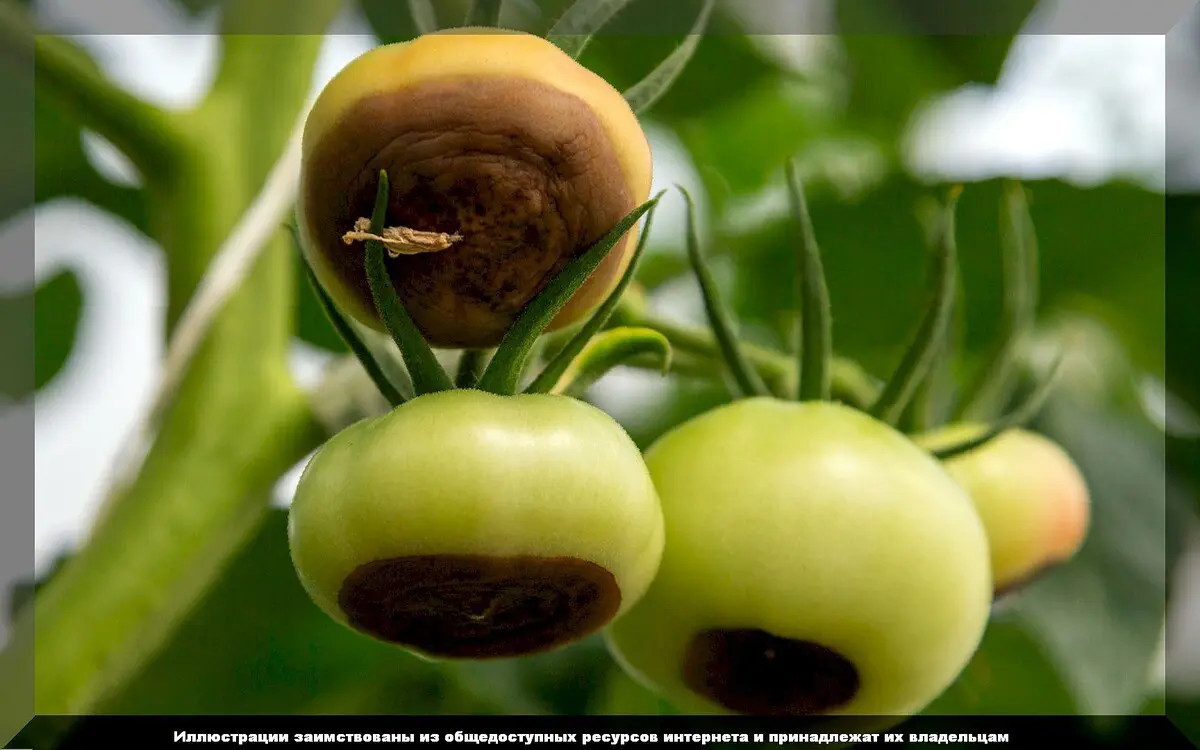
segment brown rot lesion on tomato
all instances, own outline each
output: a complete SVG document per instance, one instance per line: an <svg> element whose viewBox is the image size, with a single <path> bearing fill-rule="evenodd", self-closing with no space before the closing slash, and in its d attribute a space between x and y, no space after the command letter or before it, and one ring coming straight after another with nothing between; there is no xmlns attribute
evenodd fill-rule
<svg viewBox="0 0 1200 750"><path fill-rule="evenodd" d="M598 631L614 617L621 605L621 590L614 573L599 564L575 557L495 556L465 554L409 555L362 564L346 577L337 599L351 627L375 638L440 658L492 659L529 655L565 646Z"/></svg>
<svg viewBox="0 0 1200 750"><path fill-rule="evenodd" d="M579 256L650 195L650 146L633 112L618 91L543 38L521 33L458 29L368 51L330 82L315 105L305 135L300 204L308 250L317 272L338 302L363 323L379 328L360 252L347 251L342 238L361 229L375 197L376 175L385 170L393 183L387 213L397 252L388 261L389 276L413 321L434 347L481 348L496 346L527 303L571 260ZM625 241L562 311L552 328L569 325L594 308L614 286L630 256Z"/></svg>
<svg viewBox="0 0 1200 750"><path fill-rule="evenodd" d="M643 595L657 571L664 541L663 518L654 485L636 444L612 418L575 398L541 393L504 395L459 388L422 395L381 416L357 422L327 441L303 470L289 514L289 549L298 578L313 601L335 620L364 635L432 659L496 659L520 657L561 648L598 632Z"/></svg>
<svg viewBox="0 0 1200 750"><path fill-rule="evenodd" d="M788 716L820 714L849 705L860 689L860 675L853 663L834 649L809 641L781 637L757 628L712 628L693 635L683 655L682 675L684 683L698 694L731 711L742 714Z"/></svg>

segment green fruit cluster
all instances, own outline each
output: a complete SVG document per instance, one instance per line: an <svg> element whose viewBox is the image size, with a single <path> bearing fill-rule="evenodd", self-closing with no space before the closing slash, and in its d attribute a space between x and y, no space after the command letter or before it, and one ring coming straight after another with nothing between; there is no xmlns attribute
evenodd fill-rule
<svg viewBox="0 0 1200 750"><path fill-rule="evenodd" d="M1048 440L1018 428L942 462L934 449L981 427L963 424L914 437L872 414L824 399L742 398L679 425L642 453L614 419L578 399L550 394L498 395L469 387L419 395L382 416L359 422L330 439L309 461L293 500L288 533L297 574L315 603L346 626L431 659L512 658L558 648L603 630L613 656L630 674L687 711L762 715L905 716L920 711L952 683L979 647L994 597L1075 554L1087 531L1087 486L1068 456ZM466 236L463 246L393 257L391 281L430 343L443 346L494 346L551 272L602 234L649 193L649 153L637 120L612 89L544 40L512 33L476 38L460 31L375 50L349 66L318 99L307 133L300 232L306 257L336 303L368 325L381 329L361 259L340 235L355 216L370 216L368 172L383 163L401 185L391 204L416 231ZM572 322L596 306L630 264L623 241L557 322Z"/></svg>

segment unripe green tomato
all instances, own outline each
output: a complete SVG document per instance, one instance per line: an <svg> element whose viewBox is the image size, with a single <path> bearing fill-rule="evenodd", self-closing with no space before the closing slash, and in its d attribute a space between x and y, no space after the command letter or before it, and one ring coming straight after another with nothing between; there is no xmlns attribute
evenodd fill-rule
<svg viewBox="0 0 1200 750"><path fill-rule="evenodd" d="M414 322L434 347L495 347L529 301L572 259L588 249L649 196L652 174L651 150L637 117L619 91L543 37L508 30L457 28L371 49L341 70L318 95L305 126L298 209L301 243L318 279L342 309L362 323L382 331L365 274L363 243L342 241L358 219L371 217L380 169L387 169L391 190L388 225L461 237L447 249L387 259L392 281ZM580 321L609 295L631 260L634 231L625 235L549 325L551 331Z"/></svg>
<svg viewBox="0 0 1200 750"><path fill-rule="evenodd" d="M646 459L661 499L666 526L666 546L657 578L643 599L607 630L615 658L632 674L687 712L773 715L902 716L918 712L953 681L976 651L989 617L992 589L985 531L967 496L935 460L897 431L859 411L837 404L756 398L737 401L697 417L666 434L647 451Z"/></svg>
<svg viewBox="0 0 1200 750"><path fill-rule="evenodd" d="M945 463L947 470L971 496L988 532L993 574L997 596L1011 592L1074 556L1085 540L1090 521L1090 495L1083 475L1067 453L1058 444L1043 436L1025 429L1010 429L982 446L949 459ZM951 444L981 432L985 425L959 424L917 438L917 443L930 448Z"/></svg>
<svg viewBox="0 0 1200 750"><path fill-rule="evenodd" d="M335 619L356 630L431 658L502 658L550 650L590 635L631 606L645 591L657 569L663 546L663 519L654 487L637 446L611 417L582 401L554 395L498 396L475 390L453 390L421 396L378 418L360 421L330 439L313 457L302 474L289 515L290 552L300 580L314 602Z"/></svg>

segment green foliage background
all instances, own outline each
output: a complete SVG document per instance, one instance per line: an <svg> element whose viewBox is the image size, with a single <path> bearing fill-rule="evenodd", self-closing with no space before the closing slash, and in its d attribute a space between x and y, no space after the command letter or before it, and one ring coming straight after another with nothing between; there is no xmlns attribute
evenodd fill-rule
<svg viewBox="0 0 1200 750"><path fill-rule="evenodd" d="M1078 370L1045 410L1036 427L1062 443L1081 465L1093 491L1095 524L1079 557L1014 598L996 615L979 652L955 685L929 708L929 713L1125 715L1169 707L1183 724L1197 727L1200 701L1193 695L1167 701L1146 680L1161 634L1169 576L1182 544L1180 531L1197 510L1200 463L1195 440L1165 437L1132 392L1134 380L1147 374L1165 381L1181 400L1200 407L1200 349L1176 346L1167 357L1167 321L1182 340L1200 328L1200 305L1167 290L1168 279L1180 289L1198 289L1200 263L1194 250L1200 224L1200 196L1159 194L1131 182L1114 181L1091 188L1045 179L1028 183L1041 251L1042 315L1050 322L1085 316L1104 325L1094 355L1115 341L1120 357L1100 360L1099 379ZM697 166L708 197L709 251L719 262L747 338L787 350L796 300L791 280L794 234L787 212L770 208L769 196L782 188L782 163L795 155L807 175L810 203L834 301L834 348L882 378L895 366L913 328L925 259L918 211L944 189L905 172L898 154L907 119L930 98L967 83L994 84L1012 40L1011 34L971 38L923 35L931 3L839 4L842 29L864 28L886 13L913 34L839 36L841 54L820 69L797 73L738 31L727 3L718 12L692 63L645 119L674 133ZM497 664L434 666L358 636L329 621L303 594L288 559L284 511L264 511L250 525L231 562L179 617L178 626L138 673L103 695L93 710L120 713L670 713L672 709L619 672L596 639L551 655ZM37 354L32 380L5 372L0 384L8 398L29 398L64 366L86 306L79 280L66 270L31 289L0 299L0 350L6 358L25 356L34 330ZM51 103L38 84L37 99L36 200L79 197L114 213L154 238L155 181L140 190L108 183L86 160L77 119ZM959 206L959 245L967 300L960 375L977 362L996 333L1000 307L999 182L969 184ZM589 46L581 61L623 89L636 82L682 38L632 33L659 24L660 4L638 0ZM721 384L674 377L660 406L625 425L642 446L676 423L727 399ZM300 338L331 351L345 352L302 277L291 269L295 289L281 296ZM691 284L682 247L652 246L639 279L650 291ZM405 2L358 0L381 41L408 38L415 33ZM993 28L1017 31L1033 3L983 3L977 12L997 14ZM826 157L855 156L868 166L847 178ZM269 102L274 81L267 75L245 83L251 96ZM466 3L444 2L436 6L444 22L462 17ZM544 20L517 4L510 12L544 31ZM10 596L13 614L29 601L33 583ZM697 3L678 3L669 12L690 18ZM543 2L544 18L554 18L565 2ZM0 205L7 218L20 208L8 199ZM1120 722L1096 722L1097 730L1117 731ZM191 0L186 7L197 12L212 3ZM747 205L767 205L748 221Z"/></svg>

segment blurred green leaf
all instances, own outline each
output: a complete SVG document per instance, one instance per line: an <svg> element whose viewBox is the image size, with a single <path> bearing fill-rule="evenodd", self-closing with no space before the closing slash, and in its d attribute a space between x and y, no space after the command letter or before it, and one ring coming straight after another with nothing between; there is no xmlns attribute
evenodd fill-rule
<svg viewBox="0 0 1200 750"><path fill-rule="evenodd" d="M126 221L144 233L148 225L142 189L113 183L101 175L89 160L83 145L83 131L65 112L46 100L39 89L34 89L34 113L33 164L9 163L1 173L6 184L0 190L0 221L26 207L31 197L37 204L60 198L79 198ZM0 83L0 89L15 88L13 95L17 97L5 101L29 101L28 83L6 74ZM20 127L19 118L6 118L0 126L0 134L8 139L21 138L12 129ZM70 47L91 66L96 66L81 47ZM13 154L20 159L26 154Z"/></svg>
<svg viewBox="0 0 1200 750"><path fill-rule="evenodd" d="M1167 354L1166 381L1167 388L1196 409L1200 411L1200 348L1192 344L1200 339L1200 305L1195 304L1195 290L1200 288L1200 219L1200 194L1185 195L1171 195L1166 198L1166 262L1171 272L1165 280L1167 333L1172 343Z"/></svg>
<svg viewBox="0 0 1200 750"><path fill-rule="evenodd" d="M1158 647L1165 615L1167 577L1174 564L1165 553L1167 483L1161 434L1145 421L1126 414L1082 408L1062 394L1049 402L1036 424L1037 430L1060 444L1077 463L1087 482L1092 500L1092 522L1084 546L1073 559L1014 596L1011 604L1020 621L1041 641L1075 696L1082 712L1091 715L1126 715L1136 711L1148 695L1151 660Z"/></svg>
<svg viewBox="0 0 1200 750"><path fill-rule="evenodd" d="M756 86L781 72L780 66L766 56L746 36L736 34L737 24L726 14L716 9L710 19L709 32L703 37L688 65L667 93L646 114L647 118L674 123L712 113L737 101L746 88ZM690 24L701 8L701 0L661 3L643 0L629 5L594 37L580 59L582 64L602 76L617 89L624 91L639 81L669 55L682 41Z"/></svg>
<svg viewBox="0 0 1200 750"><path fill-rule="evenodd" d="M173 2L194 16L199 15L208 10L215 7L219 7L224 4L227 0L173 0Z"/></svg>
<svg viewBox="0 0 1200 750"><path fill-rule="evenodd" d="M1139 366L1153 373L1161 373L1165 346L1164 241L1163 196L1119 183L1084 190L1056 180L1027 181L1040 250L1041 307L1043 312L1088 298L1101 302L1109 312L1108 320ZM916 324L924 284L925 244L917 209L944 187L923 185L897 176L857 201L845 201L827 189L813 189L809 201L817 238L821 245L832 298L835 352L856 358L875 374L891 372ZM968 185L958 204L957 232L965 306L964 350L969 354L986 350L998 332L1002 303L999 210L1003 181L993 180ZM738 261L739 288L735 304L742 319L774 326L780 310L796 310L792 222L781 205L769 218L727 231L723 245Z"/></svg>
<svg viewBox="0 0 1200 750"><path fill-rule="evenodd" d="M33 289L13 295L0 296L0 352L7 364L0 372L0 394L13 399L20 399L45 386L56 376L69 359L83 312L82 290L76 274L70 270L62 270Z"/></svg>
<svg viewBox="0 0 1200 750"><path fill-rule="evenodd" d="M858 0L836 3L837 22L847 57L851 82L848 109L849 120L894 144L914 111L932 97L970 83L995 84L1015 36L1036 4L1036 0L984 0L967 4L953 4L935 0Z"/></svg>
<svg viewBox="0 0 1200 750"><path fill-rule="evenodd" d="M1077 706L1053 665L1047 658L1043 648L1009 617L999 614L993 616L978 650L971 661L951 687L934 701L923 713L929 715L1066 715L1077 713Z"/></svg>
<svg viewBox="0 0 1200 750"><path fill-rule="evenodd" d="M358 4L371 27L381 42L386 44L404 41L418 36L420 32L415 22L408 3L403 0L359 0ZM446 23L444 9L446 2L432 2L436 13L440 6L444 12L438 13L440 23ZM464 13L467 5L463 4Z"/></svg>
<svg viewBox="0 0 1200 750"><path fill-rule="evenodd" d="M1177 697L1169 696L1162 707L1162 711L1179 730L1196 746L1200 748L1200 696Z"/></svg>
<svg viewBox="0 0 1200 750"><path fill-rule="evenodd" d="M602 689L596 694L586 712L591 715L675 715L680 713L675 707L636 681L614 662L608 669Z"/></svg>
<svg viewBox="0 0 1200 750"><path fill-rule="evenodd" d="M823 111L819 93L803 81L780 77L764 77L757 85L741 88L735 100L699 120L695 119L681 122L676 132L687 148L706 185L706 192L718 212L730 198L754 193L766 187L771 180L781 181L783 165L805 145L831 126L828 115Z"/></svg>

